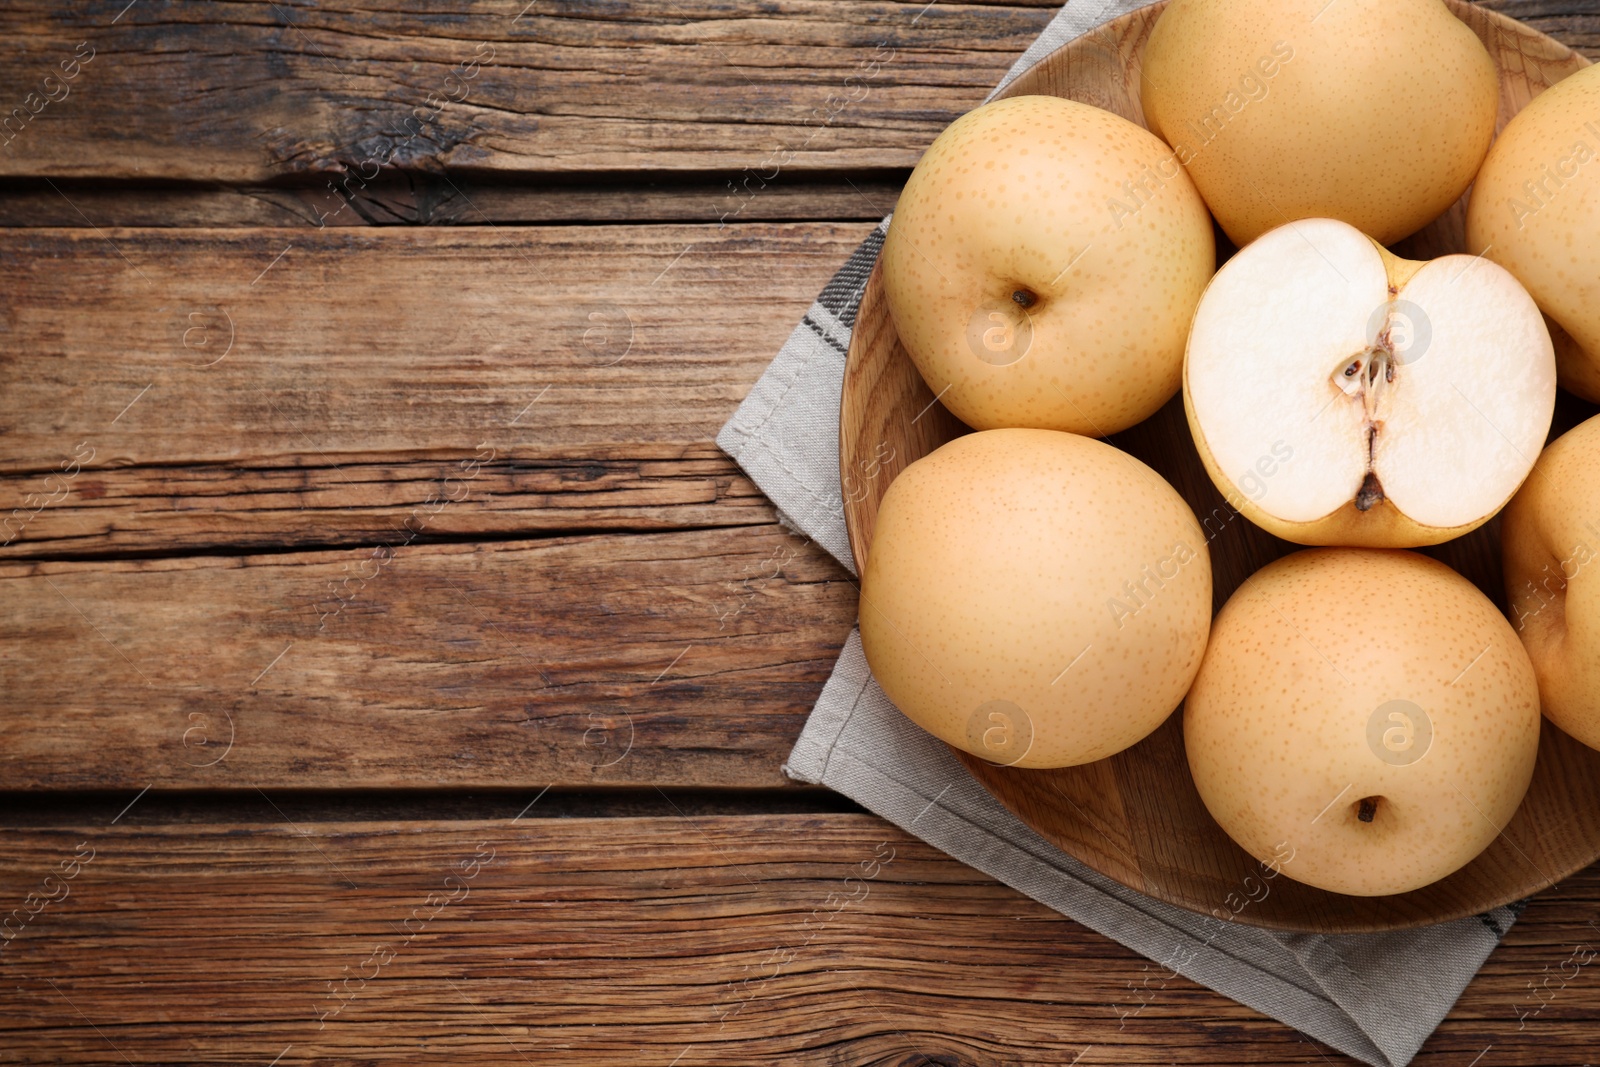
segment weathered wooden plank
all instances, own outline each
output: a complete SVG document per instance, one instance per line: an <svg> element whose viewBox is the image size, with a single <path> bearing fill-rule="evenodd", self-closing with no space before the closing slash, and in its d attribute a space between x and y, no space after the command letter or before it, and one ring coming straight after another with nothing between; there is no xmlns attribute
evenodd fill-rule
<svg viewBox="0 0 1600 1067"><path fill-rule="evenodd" d="M451 545L410 545L400 531L374 547L309 553L0 566L0 789L209 788L342 788L657 785L739 787L784 785L780 768L854 621L856 590L848 575L818 548L772 525L678 532Z"/></svg>
<svg viewBox="0 0 1600 1067"><path fill-rule="evenodd" d="M1581 52L1591 59L1600 60L1600 5L1591 0L1477 0L1484 6L1518 19Z"/></svg>
<svg viewBox="0 0 1600 1067"><path fill-rule="evenodd" d="M0 516L0 542L14 530L18 538L0 548L0 558L87 559L136 554L284 549L291 546L372 545L410 537L423 544L445 539L494 538L581 531L647 531L701 527L769 524L777 521L773 506L726 454L709 442L684 448L681 458L617 458L626 448L609 448L604 459L494 459L476 468L469 494L456 506L434 511L438 496L455 494L460 462L425 460L315 467L139 466L88 471L70 481L45 474L0 479L0 499L47 501L66 485L70 490L40 510Z"/></svg>
<svg viewBox="0 0 1600 1067"><path fill-rule="evenodd" d="M871 227L859 224L680 226L342 230L43 230L0 233L0 268L11 287L4 311L5 443L0 469L52 471L83 434L96 445L95 463L233 462L472 455L479 442L526 457L587 455L587 449L622 444L668 456L715 433L832 271Z"/></svg>
<svg viewBox="0 0 1600 1067"><path fill-rule="evenodd" d="M730 176L636 172L614 175L585 175L539 181L492 182L420 171L380 177L344 199L322 185L281 187L202 184L146 185L137 182L15 181L0 185L0 227L315 227L330 226L541 224L576 222L717 222L878 220L892 208L910 171L877 169L853 174L786 174L762 187L757 198L741 194Z"/></svg>
<svg viewBox="0 0 1600 1067"><path fill-rule="evenodd" d="M389 168L532 173L653 169L760 173L753 190L779 170L909 166L943 125L977 103L1050 18L1052 0L980 5L879 0L778 0L755 7L732 0L543 0L536 4L476 0L466 5L410 0L376 9L352 2L137 4L119 15L123 0L67 6L32 0L0 10L0 95L12 122L0 135L0 175L256 181L311 174L360 183Z"/></svg>
<svg viewBox="0 0 1600 1067"><path fill-rule="evenodd" d="M0 273L9 284L0 327L0 516L0 557L81 555L230 546L349 543L392 532L431 495L457 492L443 481L466 460L477 463L472 499L428 521L427 535L524 534L553 529L644 528L771 521L768 505L711 442L831 274L872 227L868 223L326 230L16 230L0 233Z"/></svg>
<svg viewBox="0 0 1600 1067"><path fill-rule="evenodd" d="M335 822L388 823L511 820L529 806L529 786L482 789L367 790L358 788L273 790L270 794L259 789L144 791L116 825L125 826L204 825L214 827L291 822L298 825ZM686 816L745 816L859 814L863 811L853 800L822 786L792 783L782 788L539 787L537 807L527 813L549 819L600 818L680 818ZM59 827L104 822L104 813L128 807L135 794L127 790L23 791L0 790L0 828Z"/></svg>
<svg viewBox="0 0 1600 1067"><path fill-rule="evenodd" d="M0 831L0 900L20 909L0 956L6 978L0 1040L6 1062L145 1063L346 1063L447 1056L453 1062L720 1064L1136 1064L1287 1065L1355 1063L1215 993L1179 978L867 815L594 819L505 819L479 822L109 826L119 802L95 824ZM1494 1064L1584 1063L1600 1035L1592 951L1600 872L1592 868L1536 900L1415 1062L1423 1067L1465 1065L1491 1044ZM1560 970L1534 1016L1526 986Z"/></svg>
<svg viewBox="0 0 1600 1067"><path fill-rule="evenodd" d="M66 6L35 0L0 11L0 105L0 176L123 177L248 182L310 174L359 186L388 170L542 173L648 170L726 170L737 184L763 190L781 171L910 166L943 125L976 104L1049 19L1054 0L988 4L781 0L754 8L728 0L619 0L599 8L584 0L545 0L533 6L480 0L464 6L409 2L385 8L267 3L124 4L118 0ZM1498 0L1493 5L1592 54L1600 53L1596 0Z"/></svg>

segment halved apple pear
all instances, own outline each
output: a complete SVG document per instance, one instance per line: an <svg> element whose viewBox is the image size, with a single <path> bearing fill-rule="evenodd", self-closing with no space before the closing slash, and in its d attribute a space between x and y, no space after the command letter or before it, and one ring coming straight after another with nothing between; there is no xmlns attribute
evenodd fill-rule
<svg viewBox="0 0 1600 1067"><path fill-rule="evenodd" d="M1281 538L1307 545L1412 547L1438 543L1475 529L1503 507L1529 473L1546 439L1553 414L1556 378L1553 344L1536 304L1511 274L1484 258L1455 254L1426 262L1403 261L1347 223L1312 218L1272 230L1236 254L1214 277L1200 300L1187 346L1184 370L1185 405L1197 449L1211 477L1230 503L1253 522Z"/></svg>

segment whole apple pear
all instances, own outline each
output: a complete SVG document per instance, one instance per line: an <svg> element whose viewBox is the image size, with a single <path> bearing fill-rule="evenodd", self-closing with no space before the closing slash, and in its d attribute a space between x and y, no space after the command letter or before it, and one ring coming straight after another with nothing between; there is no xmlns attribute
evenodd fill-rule
<svg viewBox="0 0 1600 1067"><path fill-rule="evenodd" d="M884 288L897 335L933 392L956 416L974 428L1033 427L1101 436L1126 428L1156 412L1178 389L1185 337L1201 291L1216 267L1210 215L1170 150L1146 130L1110 112L1056 97L1027 96L991 102L958 119L938 137L915 168L898 202L881 254Z"/></svg>
<svg viewBox="0 0 1600 1067"><path fill-rule="evenodd" d="M1537 676L1545 716L1567 733L1592 748L1600 749L1600 572L1600 419L1598 415L1565 434L1543 451L1530 478L1504 512L1502 534L1505 579L1512 622L1526 647Z"/></svg>
<svg viewBox="0 0 1600 1067"><path fill-rule="evenodd" d="M1535 98L1508 123L1491 149L1476 180L1466 216L1470 246L1506 268L1525 285L1543 311L1564 328L1567 337L1557 336L1557 357L1561 386L1589 400L1600 401L1600 65L1576 72Z"/></svg>
<svg viewBox="0 0 1600 1067"><path fill-rule="evenodd" d="M865 656L883 690L906 716L939 738L992 762L1030 769L1091 763L1135 744L1168 718L1182 699L1204 654L1212 606L1210 561L1203 531L1184 499L1150 467L1110 445L1081 435L1039 429L1000 429L961 436L910 465L891 483L878 511L873 539L862 570L860 628Z"/></svg>
<svg viewBox="0 0 1600 1067"><path fill-rule="evenodd" d="M1188 761L1201 798L1222 829L1247 852L1302 882L1333 892L1362 896L1402 893L1440 880L1473 860L1511 819L1531 782L1541 725L1534 669L1508 621L1477 588L1442 563L1403 550L1315 549L1288 555L1260 570L1236 591L1214 621L1210 645L1186 703L1184 730Z"/></svg>
<svg viewBox="0 0 1600 1067"><path fill-rule="evenodd" d="M1494 134L1499 95L1496 65L1474 33L1437 0L1173 0L1152 29L1142 61L1141 94L1147 124L1174 148L1223 230L1241 247L1273 227L1303 218L1326 217L1348 222L1386 245L1417 230L1447 210L1470 185Z"/></svg>

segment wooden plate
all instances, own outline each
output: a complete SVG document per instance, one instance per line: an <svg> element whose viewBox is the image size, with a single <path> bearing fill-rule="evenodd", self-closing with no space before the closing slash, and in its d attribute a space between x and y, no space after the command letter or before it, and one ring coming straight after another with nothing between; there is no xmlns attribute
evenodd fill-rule
<svg viewBox="0 0 1600 1067"><path fill-rule="evenodd" d="M1492 845L1470 865L1436 884L1402 895L1366 899L1329 893L1281 877L1262 884L1258 864L1228 838L1208 815L1191 781L1178 713L1148 738L1115 757L1086 766L1044 771L1000 767L957 752L980 782L1021 819L1063 850L1118 882L1180 907L1263 927L1326 933L1366 932L1423 925L1481 913L1532 894L1600 858L1600 756L1544 722L1534 782L1520 810ZM867 558L879 502L891 479L912 462L969 429L937 403L897 340L875 268L864 293L850 347L841 403L841 472L850 542L859 566ZM1187 427L1180 396L1157 414L1110 440L1159 471L1213 528L1227 526L1211 543L1217 608L1255 569L1299 547L1277 540L1231 511L1202 468ZM1138 76L1143 45L1163 5L1155 4L1113 21L1051 54L1001 95L1046 94L1087 102L1142 124ZM1446 1L1486 44L1501 72L1500 127L1538 92L1588 63L1567 47L1506 17L1459 0ZM1503 608L1497 521L1468 537L1426 551L1464 573ZM1464 198L1442 218L1395 249L1417 260L1465 250ZM1556 425L1563 430L1596 411L1562 395Z"/></svg>

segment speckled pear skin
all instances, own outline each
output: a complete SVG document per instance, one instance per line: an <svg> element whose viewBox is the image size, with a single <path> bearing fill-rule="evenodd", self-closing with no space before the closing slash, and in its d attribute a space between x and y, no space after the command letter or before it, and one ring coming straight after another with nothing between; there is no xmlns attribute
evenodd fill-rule
<svg viewBox="0 0 1600 1067"><path fill-rule="evenodd" d="M1496 140L1476 180L1466 217L1469 243L1518 278L1549 317L1559 323L1574 343L1557 347L1559 381L1564 388L1591 401L1600 401L1600 67L1587 67L1541 93L1511 120Z"/></svg>
<svg viewBox="0 0 1600 1067"><path fill-rule="evenodd" d="M1173 0L1150 33L1141 71L1142 104L1149 127L1173 146L1223 230L1241 247L1271 228L1301 218L1336 217L1388 244L1416 231L1440 215L1465 192L1490 146L1499 103L1496 65L1474 33L1437 0Z"/></svg>
<svg viewBox="0 0 1600 1067"><path fill-rule="evenodd" d="M1104 442L1058 431L1005 428L960 437L911 465L892 483L882 502L862 579L861 635L868 662L887 695L908 717L944 741L994 762L1036 768L1076 765L1107 757L1136 743L1160 725L1181 702L1204 653L1211 615L1212 585L1206 538L1188 505L1156 472Z"/></svg>
<svg viewBox="0 0 1600 1067"><path fill-rule="evenodd" d="M1544 450L1530 478L1504 512L1502 544L1509 614L1534 664L1545 716L1567 733L1592 748L1600 749L1600 419L1599 415L1574 428Z"/></svg>
<svg viewBox="0 0 1600 1067"><path fill-rule="evenodd" d="M1169 148L1146 130L1110 112L1057 97L1027 96L993 102L962 116L940 135L919 162L900 197L882 252L883 281L897 334L933 393L961 420L974 428L1035 427L1104 436L1153 415L1178 389L1187 327L1202 290L1215 268L1215 244L1209 213Z"/></svg>
<svg viewBox="0 0 1600 1067"><path fill-rule="evenodd" d="M1410 552L1374 549L1312 549L1278 559L1248 579L1218 614L1205 660L1185 704L1185 745L1195 784L1210 814L1240 846L1263 862L1293 852L1281 870L1294 879L1334 892L1370 896L1407 892L1441 879L1476 858L1514 814L1532 778L1541 725L1534 669L1510 624L1478 589L1444 564ZM1370 821L1362 820L1362 800L1371 800Z"/></svg>

